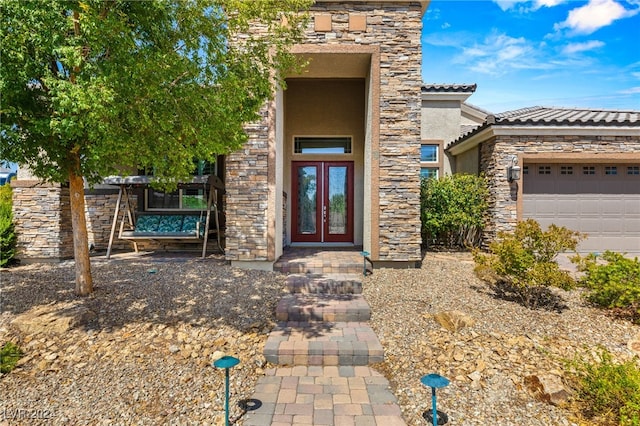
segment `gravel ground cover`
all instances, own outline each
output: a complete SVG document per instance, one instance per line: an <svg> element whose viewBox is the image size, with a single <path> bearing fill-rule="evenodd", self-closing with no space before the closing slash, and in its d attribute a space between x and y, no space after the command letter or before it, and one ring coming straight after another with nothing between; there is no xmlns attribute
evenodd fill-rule
<svg viewBox="0 0 640 426"><path fill-rule="evenodd" d="M242 362L231 372L232 418L242 425L242 412L234 402L250 397L257 379L267 367L262 352L267 336L274 325L275 305L283 293L284 276L278 273L237 270L215 256L203 261L190 258L148 258L93 262L95 294L79 300L73 294L74 269L71 263L27 265L0 271L0 343L11 339L26 352L17 369L0 378L0 425L42 424L95 425L119 424L161 425L224 424L223 373L211 367L211 361L222 353L238 357ZM621 356L628 356L627 340L640 332L639 326L610 318L583 303L578 292L560 292L568 307L563 312L531 311L513 302L498 299L472 274L473 266L467 254L429 255L420 270L377 270L364 281L365 295L373 310L371 324L386 349L386 362L374 366L389 379L409 425L427 425L421 414L430 407L430 392L419 383L420 376L434 371L449 378L453 383L438 393L439 408L449 415L451 425L566 425L574 423L568 411L536 400L526 389L524 377L549 372L562 376L562 359L600 343ZM89 313L84 324L60 333L38 330L20 332L11 321L40 309L51 310L61 317L69 313ZM472 317L476 323L453 334L434 321L435 313L456 309Z"/></svg>
<svg viewBox="0 0 640 426"><path fill-rule="evenodd" d="M427 254L420 270L377 270L364 281L364 293L372 309L371 325L385 347L385 362L376 366L389 380L402 408L405 419L409 425L428 424L421 415L431 407L431 391L419 382L424 374L437 373L451 379L451 384L438 392L438 407L448 415L450 425L561 425L580 424L569 411L537 400L528 389L526 377L548 375L563 378L564 360L594 349L598 345L604 346L622 359L626 359L632 355L627 346L628 341L640 332L640 328L628 322L610 318L600 310L589 306L582 300L580 290L568 292L560 290L555 293L565 302L566 307L560 311L530 310L514 302L496 298L488 288L474 276L471 256L467 253ZM433 319L435 314L456 309L472 318L475 324L453 333L444 328Z"/></svg>

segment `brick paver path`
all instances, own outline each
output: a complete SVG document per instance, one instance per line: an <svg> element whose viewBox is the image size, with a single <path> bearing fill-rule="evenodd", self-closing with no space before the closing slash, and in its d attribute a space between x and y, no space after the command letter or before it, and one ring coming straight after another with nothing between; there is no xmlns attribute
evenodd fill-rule
<svg viewBox="0 0 640 426"><path fill-rule="evenodd" d="M306 249L287 254L277 263L281 271L295 273L288 280L290 295L286 295L278 306L276 314L280 322L270 335L265 346L265 358L277 366L266 371L266 375L258 380L252 399L260 401L256 410L247 412L243 419L245 426L312 425L356 425L387 426L406 425L395 397L390 390L388 380L368 365L383 361L383 349L377 337L367 322L370 317L370 308L361 295L354 295L361 292L362 260L358 252Z"/></svg>

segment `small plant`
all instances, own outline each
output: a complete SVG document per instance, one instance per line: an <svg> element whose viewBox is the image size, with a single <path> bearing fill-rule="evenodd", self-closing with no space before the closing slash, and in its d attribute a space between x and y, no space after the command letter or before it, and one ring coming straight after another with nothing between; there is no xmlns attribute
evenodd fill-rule
<svg viewBox="0 0 640 426"><path fill-rule="evenodd" d="M513 233L499 232L497 240L489 244L489 254L474 249L473 253L476 264L476 272L479 277L490 284L499 296L509 299L515 299L527 307L534 308L541 306L558 308L558 298L549 291L549 287L557 287L567 290L575 287L575 281L568 272L561 270L555 260L559 253L576 248L581 235L564 227L552 225L544 232L535 220L529 219L518 223Z"/></svg>
<svg viewBox="0 0 640 426"><path fill-rule="evenodd" d="M621 363L615 362L610 352L602 347L594 361L587 360L583 357L578 357L569 363L571 373L576 391L575 400L576 405L581 415L603 425L640 426L640 370L637 358Z"/></svg>
<svg viewBox="0 0 640 426"><path fill-rule="evenodd" d="M458 174L439 178L423 179L421 185L421 210L422 236L424 242L434 242L450 247L456 246L460 247L476 245L479 241L483 225L483 219L488 207L488 187L485 177L466 174Z"/></svg>
<svg viewBox="0 0 640 426"><path fill-rule="evenodd" d="M601 307L620 310L636 322L640 322L640 262L638 258L630 259L619 253L607 251L601 256L592 253L584 257L576 256L571 260L577 264L578 270L585 273L579 283L590 290L586 297L591 302Z"/></svg>
<svg viewBox="0 0 640 426"><path fill-rule="evenodd" d="M12 204L12 190L10 185L2 185L0 188L0 267L6 267L14 261L17 238L13 221Z"/></svg>
<svg viewBox="0 0 640 426"><path fill-rule="evenodd" d="M0 350L0 373L5 374L10 372L14 369L17 362L23 356L22 352L18 346L11 342L6 342Z"/></svg>

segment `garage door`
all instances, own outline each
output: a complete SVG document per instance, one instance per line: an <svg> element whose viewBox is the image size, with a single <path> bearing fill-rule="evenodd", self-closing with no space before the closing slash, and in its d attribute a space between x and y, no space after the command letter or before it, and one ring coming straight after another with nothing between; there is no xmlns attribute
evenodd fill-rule
<svg viewBox="0 0 640 426"><path fill-rule="evenodd" d="M588 234L588 238L580 244L579 250L583 252L602 252L606 250L640 254L640 164L525 164L523 168L523 217L536 219L545 229L551 223Z"/></svg>

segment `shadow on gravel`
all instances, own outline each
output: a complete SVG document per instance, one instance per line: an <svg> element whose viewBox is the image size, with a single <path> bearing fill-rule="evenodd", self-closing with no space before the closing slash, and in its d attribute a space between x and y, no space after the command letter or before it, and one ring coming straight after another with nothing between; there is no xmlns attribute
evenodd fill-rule
<svg viewBox="0 0 640 426"><path fill-rule="evenodd" d="M283 291L284 275L272 272L240 270L229 266L222 259L206 259L170 260L136 259L91 262L94 290L92 295L82 298L75 296L75 271L73 263L29 265L0 272L0 311L17 315L38 306L63 302L76 302L96 314L96 319L87 324L87 328L100 329L117 328L132 322L148 322L165 324L186 323L196 326L205 325L225 324L242 331L271 327L274 323L275 306Z"/></svg>
<svg viewBox="0 0 640 426"><path fill-rule="evenodd" d="M485 294L496 299L517 303L534 310L544 310L552 312L561 313L565 311L569 308L564 299L559 295L553 292L553 290L547 287L536 287L523 291L522 289L504 281L500 281L486 286L471 286L471 288L482 294Z"/></svg>

